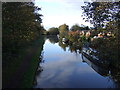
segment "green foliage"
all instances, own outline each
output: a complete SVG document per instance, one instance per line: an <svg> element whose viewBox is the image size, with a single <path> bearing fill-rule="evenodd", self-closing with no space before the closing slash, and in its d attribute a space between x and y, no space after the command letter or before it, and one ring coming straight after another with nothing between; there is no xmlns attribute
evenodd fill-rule
<svg viewBox="0 0 120 90"><path fill-rule="evenodd" d="M65 24L61 25L59 27L59 34L62 39L64 37L67 36L69 30L69 26Z"/></svg>
<svg viewBox="0 0 120 90"><path fill-rule="evenodd" d="M85 19L85 20L90 22L94 25L95 29L97 29L98 32L102 32L106 33L110 31L111 33L112 31L112 35L114 39L115 37L114 41L111 42L116 43L116 46L119 46L120 44L120 24L119 26L120 22L119 24L120 20L120 8L119 10L120 6L120 2L86 2L85 4L87 5L83 6L82 5L83 12L84 10L83 15L87 17L83 19ZM94 36L93 34L92 36ZM110 41L109 43L111 43Z"/></svg>
<svg viewBox="0 0 120 90"><path fill-rule="evenodd" d="M63 51L66 51L66 47L69 47L69 50L72 52L76 52L77 54L78 50L80 52L82 48L82 44L80 34L77 32L69 31L71 32L66 32L64 37L60 35L59 40L59 46L65 50Z"/></svg>
<svg viewBox="0 0 120 90"><path fill-rule="evenodd" d="M86 30L90 30L88 26L83 26L85 27L81 26L78 26L80 25L76 24L72 26L70 30L73 31L79 31Z"/></svg>
<svg viewBox="0 0 120 90"><path fill-rule="evenodd" d="M77 24L76 24L72 26L70 30L73 31L79 31L80 30L80 26Z"/></svg>
<svg viewBox="0 0 120 90"><path fill-rule="evenodd" d="M47 31L47 35L55 35L59 34L58 28L53 27L51 28Z"/></svg>
<svg viewBox="0 0 120 90"><path fill-rule="evenodd" d="M82 36L81 37L82 41L86 41L86 37L84 35Z"/></svg>
<svg viewBox="0 0 120 90"><path fill-rule="evenodd" d="M26 71L27 72L24 72L23 80L21 84L21 87L24 88L32 88L33 86L33 82L38 82L34 80L36 80L35 77L36 71L38 67L42 69L42 67L39 67L39 64L42 60L42 58L38 59L40 56L41 55L42 55L43 46L45 41L44 38L45 37L41 37L38 41L37 40L31 48L30 46L31 51L32 49L36 51L31 53L33 54L32 55L30 60L29 61L29 66Z"/></svg>
<svg viewBox="0 0 120 90"><path fill-rule="evenodd" d="M69 26L65 24L61 25L59 27L59 32L69 31Z"/></svg>
<svg viewBox="0 0 120 90"><path fill-rule="evenodd" d="M5 87L6 85L6 83L13 77L15 73L21 65L22 65L26 64L24 63L25 59L24 59L22 54L25 54L25 56L27 51L28 53L29 51L30 50L26 51L25 47L29 47L29 45L32 45L33 41L37 39L39 37L40 39L40 35L43 29L41 26L42 19L41 18L42 15L37 13L39 12L37 11L42 10L36 6L35 7L33 2L3 2L2 5L2 42L2 53L3 57L2 62L3 68L2 66L3 72L3 80ZM31 49L30 53L32 51ZM24 50L22 49L24 48ZM13 87L12 85L11 87ZM29 59L28 60L29 62Z"/></svg>
<svg viewBox="0 0 120 90"><path fill-rule="evenodd" d="M107 25L106 22L112 22L110 21L114 22L114 23L113 27L117 25L118 27L118 23L115 23L119 21L119 14L120 8L119 10L120 4L120 2L85 2L85 6L82 6L83 11L84 10L83 14L85 14L83 15L87 17L83 19L87 20L85 21L90 21L94 26L96 28L101 27L105 27Z"/></svg>
<svg viewBox="0 0 120 90"><path fill-rule="evenodd" d="M6 54L7 55L3 54L3 59L2 66L3 64L2 71L2 76L3 74L2 81L2 87L5 88L5 87L9 88L10 87L7 87L7 83L8 85L11 84L11 81L10 81L13 77L15 79L13 80L12 81L14 84L14 85L12 84L11 87L21 88L31 88L33 87L33 83L37 67L38 67L38 63L41 61L38 59L41 54L41 53L43 49L43 45L45 40L44 41L44 37L39 37L41 38L37 40L28 45L28 44L23 47L19 47L19 49L16 49L17 53L13 55L13 54L6 53ZM19 66L27 66L25 65L29 66L23 69L25 70L21 70L23 71L19 73L21 74L20 77L19 77L16 76L16 72L20 72L18 70L22 69L24 68ZM16 82L16 84L20 85L17 87L15 86L15 81L19 79L20 78L21 78L21 81ZM24 63L27 61L27 64ZM26 58L29 57L29 59ZM7 60L8 59L10 60Z"/></svg>
<svg viewBox="0 0 120 90"><path fill-rule="evenodd" d="M91 47L96 50L98 50L96 51L100 53L97 54L98 57L105 61L105 60L109 62L110 62L113 67L120 68L119 64L120 66L120 62L118 58L119 56L119 50L120 50L119 46L120 44L112 38L107 38L105 39L101 38L97 38L99 39L94 39L91 43Z"/></svg>
<svg viewBox="0 0 120 90"><path fill-rule="evenodd" d="M9 45L14 43L16 46L21 43L18 42L24 41L28 41L33 40L38 37L39 37L41 29L41 18L39 18L43 15L36 13L41 9L33 5L35 4L31 2L8 2L6 3L2 3L2 24L3 28L2 26L3 32L3 48L5 47L9 47ZM11 41L9 42L6 41ZM12 44L11 46L13 46Z"/></svg>
<svg viewBox="0 0 120 90"><path fill-rule="evenodd" d="M89 30L91 29L87 26L83 28L85 28L85 30Z"/></svg>
<svg viewBox="0 0 120 90"><path fill-rule="evenodd" d="M48 38L50 42L54 44L58 42L59 40L57 36L55 35L50 35L46 36L47 38L47 40Z"/></svg>

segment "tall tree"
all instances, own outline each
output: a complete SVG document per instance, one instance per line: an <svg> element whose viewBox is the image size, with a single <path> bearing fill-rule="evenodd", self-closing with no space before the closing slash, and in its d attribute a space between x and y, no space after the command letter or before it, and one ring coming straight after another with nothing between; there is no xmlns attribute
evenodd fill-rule
<svg viewBox="0 0 120 90"><path fill-rule="evenodd" d="M1 33L3 33L2 37L3 41L3 49L4 47L3 51L6 50L7 47L10 48L17 46L22 42L20 41L29 41L34 39L38 37L39 37L41 29L41 20L42 22L41 17L43 15L39 14L38 15L38 10L39 12L40 8L36 7L33 2L3 2L2 5L2 26L3 32ZM9 41L11 42L8 42Z"/></svg>
<svg viewBox="0 0 120 90"><path fill-rule="evenodd" d="M90 21L94 26L94 27L98 28L105 27L106 26L108 22L114 22L115 24L116 20L118 22L120 14L119 11L120 13L120 8L119 10L120 6L120 2L85 2L85 6L82 6L82 9L85 11L83 13L86 18L83 18L87 21Z"/></svg>
<svg viewBox="0 0 120 90"><path fill-rule="evenodd" d="M54 35L60 34L59 33L58 28L53 27L49 29L47 34Z"/></svg>
<svg viewBox="0 0 120 90"><path fill-rule="evenodd" d="M80 30L80 26L77 24L76 24L72 26L70 30L73 31L77 31L78 30L79 31Z"/></svg>
<svg viewBox="0 0 120 90"><path fill-rule="evenodd" d="M21 38L23 39L25 37L27 38L32 35L32 36L36 37L34 36L35 32L39 32L36 30L38 26L40 30L41 17L40 19L41 15L42 14L38 14L37 11L41 9L33 5L35 4L31 2L26 3L28 2L6 2L8 3L3 3L2 11L4 12L2 12L3 16L2 20L3 24L2 22L3 28L3 37L6 36L10 39L10 38L17 39L17 40Z"/></svg>
<svg viewBox="0 0 120 90"><path fill-rule="evenodd" d="M65 31L69 31L69 26L65 24L59 26L59 30L60 32Z"/></svg>
<svg viewBox="0 0 120 90"><path fill-rule="evenodd" d="M61 38L65 37L65 35L66 37L69 30L69 26L65 24L61 25L59 27L59 33Z"/></svg>

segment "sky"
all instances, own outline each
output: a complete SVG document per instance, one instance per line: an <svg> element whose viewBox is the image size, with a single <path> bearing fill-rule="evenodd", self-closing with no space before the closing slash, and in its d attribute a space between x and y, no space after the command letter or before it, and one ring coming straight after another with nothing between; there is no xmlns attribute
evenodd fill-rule
<svg viewBox="0 0 120 90"><path fill-rule="evenodd" d="M65 24L69 25L69 28L74 25L76 24L80 25L83 24L87 26L92 26L89 22L85 22L83 19L83 17L81 17L83 10L82 12L81 6L85 5L84 4L84 1L82 0L35 0L35 5L41 8L42 10L38 12L43 15L42 20L43 23L42 24L46 30L47 30L52 27L58 27L63 24Z"/></svg>

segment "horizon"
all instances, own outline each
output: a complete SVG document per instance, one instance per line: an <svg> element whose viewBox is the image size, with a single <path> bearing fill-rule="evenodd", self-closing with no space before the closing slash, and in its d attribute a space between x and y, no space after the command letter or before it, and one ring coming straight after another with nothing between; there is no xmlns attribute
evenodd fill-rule
<svg viewBox="0 0 120 90"><path fill-rule="evenodd" d="M58 27L63 24L67 24L69 27L70 29L71 27L72 26L76 24L80 25L82 24L86 26L92 27L92 24L88 23L90 22L85 22L81 16L83 12L81 8L81 6L85 5L83 0L79 1L79 0L74 1L72 0L44 0L38 1L40 0L35 0L35 5L41 8L42 10L37 13L39 13L43 15L42 20L42 24L46 30L47 30L52 27Z"/></svg>

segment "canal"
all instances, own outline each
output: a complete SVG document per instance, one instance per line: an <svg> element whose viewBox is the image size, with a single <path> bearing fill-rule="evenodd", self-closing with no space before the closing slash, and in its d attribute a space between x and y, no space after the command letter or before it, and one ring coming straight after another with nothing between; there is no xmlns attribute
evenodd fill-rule
<svg viewBox="0 0 120 90"><path fill-rule="evenodd" d="M114 88L118 86L115 81L111 78L110 73L110 71L104 68L102 68L97 65L96 65L90 61L78 51L79 53L72 51L71 50L69 47L65 47L63 48L60 44L60 42L53 42L49 39L46 39L43 49L42 54L40 57L42 60L43 61L39 63L38 69L36 73L35 79L35 83L33 87L36 88Z"/></svg>

